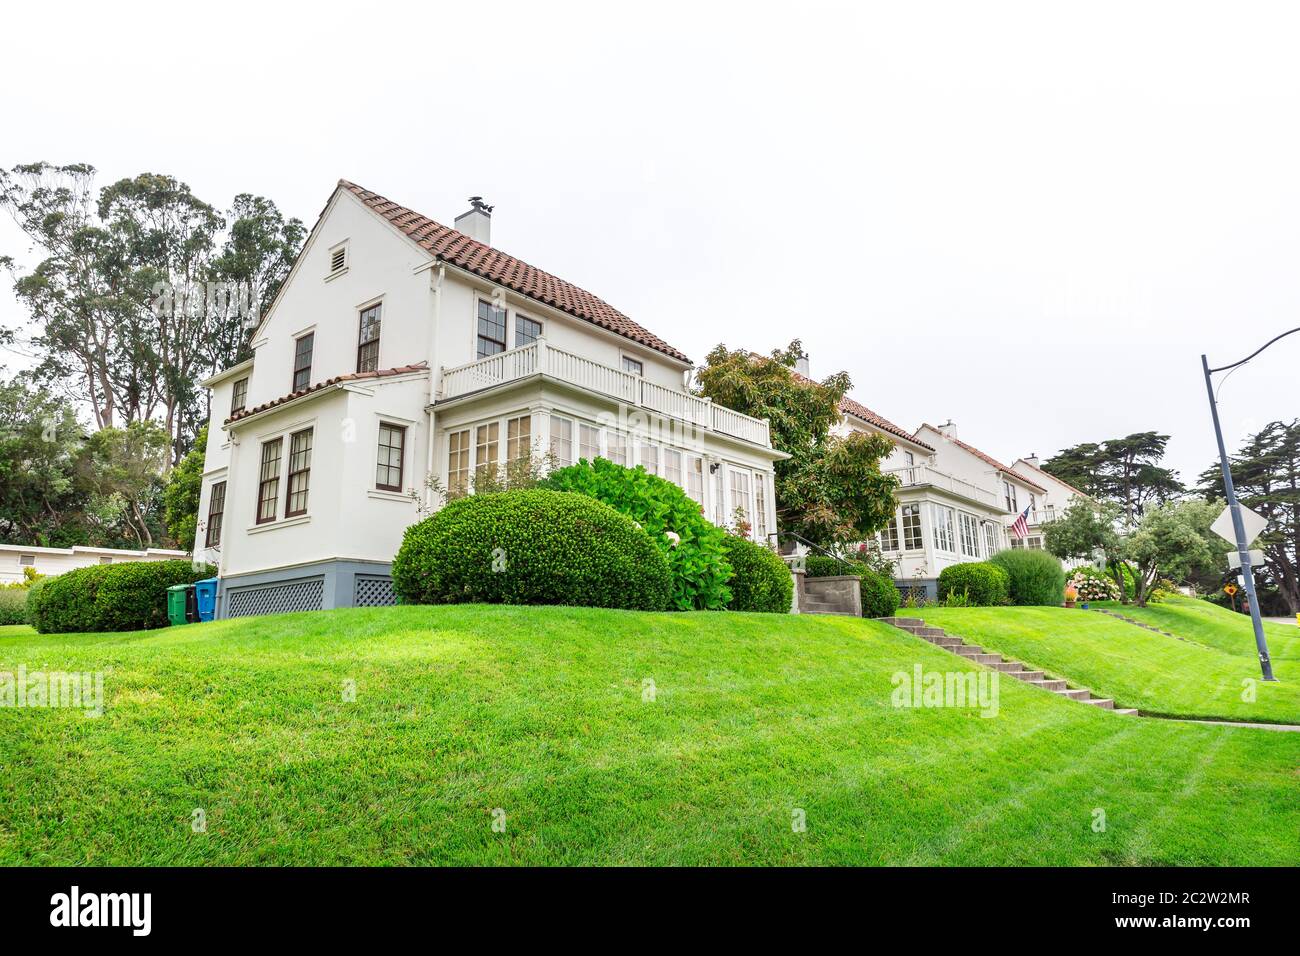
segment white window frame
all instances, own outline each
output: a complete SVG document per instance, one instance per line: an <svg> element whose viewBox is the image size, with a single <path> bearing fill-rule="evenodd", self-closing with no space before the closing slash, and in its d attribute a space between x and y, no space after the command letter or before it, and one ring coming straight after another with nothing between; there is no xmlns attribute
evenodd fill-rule
<svg viewBox="0 0 1300 956"><path fill-rule="evenodd" d="M934 545L936 550L945 553L957 553L955 537L955 509L945 505L934 503L931 507Z"/></svg>
<svg viewBox="0 0 1300 956"><path fill-rule="evenodd" d="M958 529L960 552L962 556L979 559L980 555L979 522L976 515L963 511L958 511Z"/></svg>
<svg viewBox="0 0 1300 956"><path fill-rule="evenodd" d="M900 509L900 517L901 545L904 552L924 551L925 546L923 510L918 502L911 502L903 505ZM915 546L910 543L913 539L911 531L915 532ZM909 525L909 518L915 519Z"/></svg>
<svg viewBox="0 0 1300 956"><path fill-rule="evenodd" d="M573 464L577 461L575 436L577 423L571 418L552 412L550 412L550 423L548 449L549 453L555 456L557 467L566 467ZM556 451L558 441L568 442L568 454L567 459L559 455ZM568 433L567 438L561 439L557 437L557 425L561 427L560 432L567 428Z"/></svg>

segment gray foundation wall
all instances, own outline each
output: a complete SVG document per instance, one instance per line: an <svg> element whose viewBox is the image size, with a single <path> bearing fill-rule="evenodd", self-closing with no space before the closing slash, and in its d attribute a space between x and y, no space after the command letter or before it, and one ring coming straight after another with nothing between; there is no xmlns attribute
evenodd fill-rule
<svg viewBox="0 0 1300 956"><path fill-rule="evenodd" d="M219 581L216 615L218 619L234 617L347 607L390 606L396 603L391 576L391 563L338 560L327 560L306 565L223 578Z"/></svg>

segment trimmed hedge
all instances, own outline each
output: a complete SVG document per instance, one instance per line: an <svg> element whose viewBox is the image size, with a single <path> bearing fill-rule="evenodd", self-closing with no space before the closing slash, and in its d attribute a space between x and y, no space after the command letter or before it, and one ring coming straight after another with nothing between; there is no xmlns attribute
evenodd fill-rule
<svg viewBox="0 0 1300 956"><path fill-rule="evenodd" d="M840 560L818 555L809 555L806 559L806 576L811 577L822 577L855 574L860 578L860 588L863 616L867 618L890 617L894 616L901 602L901 595L891 578L877 573L860 562L847 559Z"/></svg>
<svg viewBox="0 0 1300 956"><path fill-rule="evenodd" d="M1008 549L993 555L989 560L1007 571L1010 581L1010 596L1012 604L1022 606L1061 606L1064 602L1065 573L1058 559L1046 551L1035 549Z"/></svg>
<svg viewBox="0 0 1300 956"><path fill-rule="evenodd" d="M210 565L197 569L187 560L151 562L140 561L80 568L38 582L29 589L27 607L29 622L41 633L78 633L144 630L167 626L167 587L190 583L212 576L215 570Z"/></svg>
<svg viewBox="0 0 1300 956"><path fill-rule="evenodd" d="M394 589L404 604L485 603L570 605L649 610L667 609L671 590L671 577L666 559L649 537L631 518L587 496L535 488L469 496L452 501L429 518L408 527L392 568Z"/></svg>
<svg viewBox="0 0 1300 956"><path fill-rule="evenodd" d="M28 587L20 585L6 585L0 587L0 625L26 624L27 620L26 606Z"/></svg>
<svg viewBox="0 0 1300 956"><path fill-rule="evenodd" d="M938 597L941 602L950 594L965 595L968 604L972 606L998 606L1007 604L1010 599L1010 578L1005 568L990 562L971 562L948 566L941 571L938 578Z"/></svg>
<svg viewBox="0 0 1300 956"><path fill-rule="evenodd" d="M729 605L728 583L733 569L728 563L723 531L703 517L700 506L676 484L647 472L642 467L628 468L601 458L554 470L539 486L553 490L579 493L595 499L634 519L646 532L664 555L672 574L672 592L669 608L680 610L719 610ZM678 537L674 543L668 535L669 531Z"/></svg>
<svg viewBox="0 0 1300 956"><path fill-rule="evenodd" d="M728 610L776 613L790 613L793 594L793 580L789 569L780 556L771 549L742 537L727 534L723 543L727 560L735 573L728 583L731 595Z"/></svg>

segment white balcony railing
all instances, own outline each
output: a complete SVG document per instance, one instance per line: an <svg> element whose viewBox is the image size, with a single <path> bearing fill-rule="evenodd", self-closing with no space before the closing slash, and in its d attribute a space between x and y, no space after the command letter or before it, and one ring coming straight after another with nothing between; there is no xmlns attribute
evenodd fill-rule
<svg viewBox="0 0 1300 956"><path fill-rule="evenodd" d="M1039 508L1031 511L1027 519L1028 526L1039 526L1063 517L1063 512L1053 507L1048 507L1044 508Z"/></svg>
<svg viewBox="0 0 1300 956"><path fill-rule="evenodd" d="M768 422L713 404L711 400L653 383L641 377L550 345L542 338L534 343L456 367L442 369L439 398L445 400L540 373L623 402L710 430L770 448L770 432Z"/></svg>
<svg viewBox="0 0 1300 956"><path fill-rule="evenodd" d="M930 485L978 501L995 506L999 501L998 495L992 491L960 478L937 470L927 464L918 464L913 466L886 470L886 474L896 475L903 486Z"/></svg>

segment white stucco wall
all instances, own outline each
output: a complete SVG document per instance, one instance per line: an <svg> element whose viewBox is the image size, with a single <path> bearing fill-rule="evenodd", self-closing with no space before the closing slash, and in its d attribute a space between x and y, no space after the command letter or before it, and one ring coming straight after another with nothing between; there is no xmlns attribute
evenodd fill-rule
<svg viewBox="0 0 1300 956"><path fill-rule="evenodd" d="M25 578L24 568L30 566L38 575L53 576L78 568L108 563L135 561L183 560L190 556L184 551L165 549L134 550L90 547L47 548L0 544L0 583L22 582Z"/></svg>

